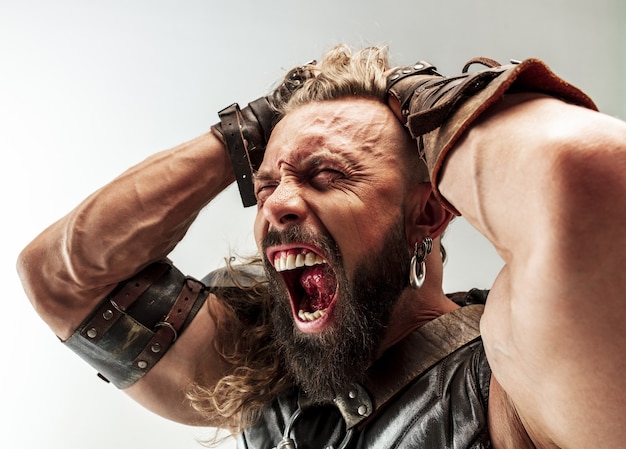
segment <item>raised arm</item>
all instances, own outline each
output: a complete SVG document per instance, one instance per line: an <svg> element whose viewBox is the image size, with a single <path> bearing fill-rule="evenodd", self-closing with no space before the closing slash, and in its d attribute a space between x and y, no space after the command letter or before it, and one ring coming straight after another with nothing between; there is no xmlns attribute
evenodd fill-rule
<svg viewBox="0 0 626 449"><path fill-rule="evenodd" d="M227 373L213 346L217 320L226 317L224 306L204 285L183 275L165 259L183 237L201 209L236 179L246 205L251 203L246 193L251 185L251 173L260 159L277 115L274 102L284 101L310 72L297 68L290 72L274 92L251 103L242 110L235 104L219 112L220 121L207 133L172 149L158 153L131 168L87 198L72 211L40 234L19 255L18 270L28 297L39 314L59 338L113 382L146 407L167 418L190 424L217 425L206 413L197 414L186 398L185 391L193 383L200 380L209 388Z"/></svg>
<svg viewBox="0 0 626 449"><path fill-rule="evenodd" d="M423 139L427 159L443 201L459 212L492 242L506 264L493 286L481 325L487 353L494 375L489 411L495 447L506 447L511 427L521 423L537 447L586 448L591 447L621 447L626 439L626 375L622 355L626 350L626 278L621 271L621 263L626 250L626 206L626 123L593 111L593 105L585 96L554 76L539 61L526 61L519 66L485 71L485 81L458 98L443 126ZM442 98L451 99L456 95L451 91Z"/></svg>
<svg viewBox="0 0 626 449"><path fill-rule="evenodd" d="M490 361L497 379L511 397L531 431L563 448L604 446L617 448L626 438L625 364L620 355L626 351L626 296L626 279L620 268L626 249L626 208L624 202L626 191L626 125L614 119L546 97L528 98L508 98L491 111L460 144L461 151L450 159L440 185L444 195L464 213L467 219L495 244L507 265L492 288L494 294L484 317L483 332ZM462 167L474 167L464 175L473 182L463 181ZM471 195L460 192L471 187Z"/></svg>
<svg viewBox="0 0 626 449"><path fill-rule="evenodd" d="M42 232L24 249L19 258L18 268L26 293L38 313L62 341L68 340L97 306L116 288L154 262L164 259L184 235L199 211L234 179L227 152L220 140L210 132L173 149L155 154L127 171L91 195L67 215ZM210 301L216 311L220 304L210 300L202 305L195 318L157 365L131 387L123 383L126 392L150 409L168 418L189 423L200 424L185 403L182 391L185 385L192 381L199 367L198 360L205 360L205 369L214 369L220 366L209 358L214 324L207 310ZM110 360L120 358L116 348L111 348ZM106 338L120 333L120 328L113 327ZM72 343L79 338L79 332L68 344L76 348ZM126 336L118 335L119 341L126 341ZM167 307L161 315L167 315Z"/></svg>
<svg viewBox="0 0 626 449"><path fill-rule="evenodd" d="M126 171L117 178L91 195L67 215L49 227L32 241L21 253L18 263L18 270L28 297L39 314L62 340L67 339L101 299L111 292L120 282L129 278L151 263L165 258L183 236L201 209L235 179L226 150L218 138L210 132L173 149L158 153Z"/></svg>

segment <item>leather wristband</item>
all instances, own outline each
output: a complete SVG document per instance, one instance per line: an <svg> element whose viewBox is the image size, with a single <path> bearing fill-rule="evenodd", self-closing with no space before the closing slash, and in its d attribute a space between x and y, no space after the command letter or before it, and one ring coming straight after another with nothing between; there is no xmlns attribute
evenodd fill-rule
<svg viewBox="0 0 626 449"><path fill-rule="evenodd" d="M220 122L212 126L212 132L226 145L244 207L248 207L256 204L256 198L254 192L252 175L261 164L268 141L273 128L281 117L279 110L280 106L286 104L296 90L300 89L306 80L314 76L312 68L317 61L311 61L303 66L296 67L289 71L278 87L270 94L253 101L243 108L234 103L218 112Z"/></svg>
<svg viewBox="0 0 626 449"><path fill-rule="evenodd" d="M443 77L434 71L429 72L426 67L417 67L421 62L414 66L403 67L396 70L388 77L388 92L400 101L402 108L402 120L417 143L418 153L427 165L434 192L444 207L456 215L460 215L459 211L442 196L438 189L439 177L447 155L461 136L481 114L506 94L517 92L535 92L549 95L569 103L597 110L592 100L580 90L557 76L541 61L536 59L528 59L521 62L515 61L507 65L502 65L488 58L473 58L463 68L461 74L453 77ZM486 65L487 69L469 73L468 68L475 63Z"/></svg>
<svg viewBox="0 0 626 449"><path fill-rule="evenodd" d="M226 145L244 207L248 207L256 204L256 199L253 186L252 177L253 170L248 145L249 140L245 134L245 128L241 111L237 102L218 112L220 119L221 127L220 131Z"/></svg>

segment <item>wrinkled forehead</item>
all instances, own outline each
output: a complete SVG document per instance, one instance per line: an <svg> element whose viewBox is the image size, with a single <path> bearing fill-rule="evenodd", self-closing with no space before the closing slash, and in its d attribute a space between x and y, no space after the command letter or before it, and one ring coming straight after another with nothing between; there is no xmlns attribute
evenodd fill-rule
<svg viewBox="0 0 626 449"><path fill-rule="evenodd" d="M269 170L284 162L292 164L311 157L329 155L351 159L380 159L393 158L398 152L397 146L405 144L401 126L388 107L376 100L359 98L359 99L325 101L305 104L290 112L278 123L272 133L260 170Z"/></svg>

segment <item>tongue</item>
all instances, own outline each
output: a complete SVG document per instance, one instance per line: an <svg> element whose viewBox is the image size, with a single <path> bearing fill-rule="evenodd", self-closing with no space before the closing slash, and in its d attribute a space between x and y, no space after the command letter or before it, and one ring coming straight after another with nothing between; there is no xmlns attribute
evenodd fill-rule
<svg viewBox="0 0 626 449"><path fill-rule="evenodd" d="M331 301L334 295L336 286L336 279L334 273L324 264L306 268L301 275L300 282L305 292L305 296L300 307L306 311L307 307L311 311L321 310L327 308Z"/></svg>

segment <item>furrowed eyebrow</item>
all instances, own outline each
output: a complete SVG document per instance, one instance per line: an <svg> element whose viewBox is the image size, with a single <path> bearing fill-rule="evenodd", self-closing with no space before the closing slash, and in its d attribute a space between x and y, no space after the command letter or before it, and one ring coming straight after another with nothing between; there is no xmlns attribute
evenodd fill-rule
<svg viewBox="0 0 626 449"><path fill-rule="evenodd" d="M347 155L343 154L330 153L328 154L315 154L303 160L303 165L310 167L318 167L328 162L333 163L339 163L343 164L354 165L355 161Z"/></svg>
<svg viewBox="0 0 626 449"><path fill-rule="evenodd" d="M318 167L327 162L331 162L346 164L353 166L359 163L352 157L344 154L340 155L332 152L321 154L317 153L308 155L299 159L296 164L286 164L294 169L305 170ZM253 183L273 181L280 177L275 174L270 170L265 169L253 173L252 178Z"/></svg>
<svg viewBox="0 0 626 449"><path fill-rule="evenodd" d="M253 183L257 182L274 180L274 177L268 171L264 170L264 171L253 172L252 179Z"/></svg>
<svg viewBox="0 0 626 449"><path fill-rule="evenodd" d="M306 160L306 164L311 167L318 167L324 163L326 161L330 160L334 160L334 158L332 159L328 157L323 157L319 155L313 155Z"/></svg>

